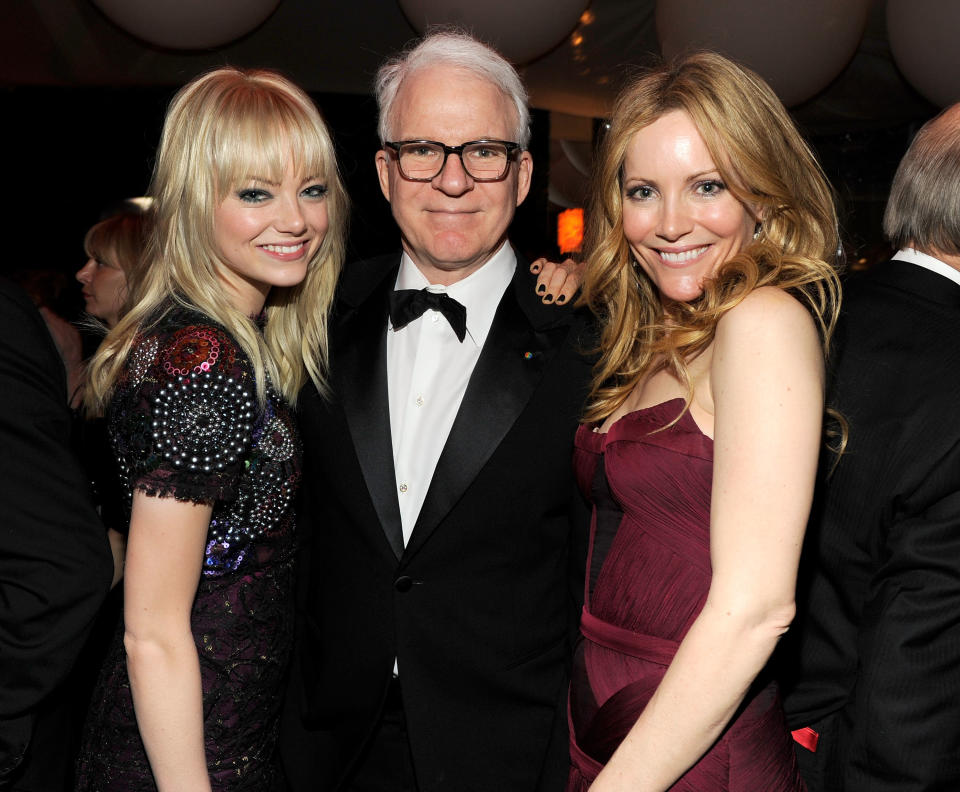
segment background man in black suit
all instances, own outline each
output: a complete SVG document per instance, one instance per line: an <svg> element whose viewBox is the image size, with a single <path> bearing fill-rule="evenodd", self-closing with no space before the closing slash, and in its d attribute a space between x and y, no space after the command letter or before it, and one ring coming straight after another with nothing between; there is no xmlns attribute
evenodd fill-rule
<svg viewBox="0 0 960 792"><path fill-rule="evenodd" d="M62 360L40 314L23 291L0 278L0 501L4 505L0 522L0 789L14 781L28 745L36 708L70 669L110 583L113 566L105 531L93 506L88 482L70 448L70 424L66 376Z"/></svg>
<svg viewBox="0 0 960 792"><path fill-rule="evenodd" d="M843 314L837 335L828 400L849 422L849 444L830 475L835 457L824 455L820 495L810 522L810 576L798 599L802 614L794 628L799 641L786 644L784 657L798 677L785 702L792 726L820 734L815 752L797 747L810 791L880 792L960 789L960 416L956 407L960 386L960 104L945 111L919 132L897 170L884 219L884 231L899 253L845 290Z"/></svg>
<svg viewBox="0 0 960 792"><path fill-rule="evenodd" d="M291 781L296 789L463 791L561 790L567 773L566 691L570 644L579 614L588 518L571 476L572 442L589 379L583 318L571 310L540 304L528 269L507 240L508 225L530 185L529 122L525 91L514 69L498 54L464 34L436 33L381 70L377 85L383 148L375 155L380 183L401 232L402 253L346 267L332 340L333 397L305 393L301 401L305 464L304 534L313 535L305 583L305 627L292 699L307 728L299 745L289 733L283 742Z"/></svg>

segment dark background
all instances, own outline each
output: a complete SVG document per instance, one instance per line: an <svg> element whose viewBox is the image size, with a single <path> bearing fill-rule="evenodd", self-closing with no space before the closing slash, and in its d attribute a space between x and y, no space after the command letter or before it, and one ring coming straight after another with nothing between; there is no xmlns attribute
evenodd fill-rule
<svg viewBox="0 0 960 792"><path fill-rule="evenodd" d="M0 124L7 202L4 225L8 251L0 272L36 267L51 268L70 276L84 264L83 235L105 210L147 189L165 107L176 90L199 72L221 63L279 68L310 91L332 130L342 174L353 204L349 259L395 250L399 240L376 179L373 158L378 147L374 100L366 94L377 64L417 34L392 0L352 0L347 4L318 0L283 0L272 17L245 38L213 51L173 52L139 41L109 21L90 0L4 0L0 13ZM843 238L851 263L885 256L879 224L893 172L916 129L939 110L909 85L895 66L887 40L884 0L875 0L860 44L846 67L821 93L790 111L817 153L837 193ZM511 237L526 256L556 255L556 216L560 209L550 172L557 160L557 138L568 136L557 113L590 114L610 96L632 67L657 56L653 0L592 0L597 23L584 30L588 42L577 50L567 41L523 70L536 108L533 129L534 184L518 214ZM80 309L79 288L68 284L66 315L75 316ZM589 152L589 118L586 136L576 143Z"/></svg>

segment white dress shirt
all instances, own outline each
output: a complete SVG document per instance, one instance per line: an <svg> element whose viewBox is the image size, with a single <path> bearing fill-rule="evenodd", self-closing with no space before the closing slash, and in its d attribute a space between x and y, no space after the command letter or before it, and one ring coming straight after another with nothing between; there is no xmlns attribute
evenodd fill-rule
<svg viewBox="0 0 960 792"><path fill-rule="evenodd" d="M911 263L937 273L951 280L960 285L960 271L940 260L934 257L912 248L905 248L900 250L894 255L894 259Z"/></svg>
<svg viewBox="0 0 960 792"><path fill-rule="evenodd" d="M516 266L516 254L506 241L494 256L471 275L449 286L431 285L407 254L403 253L395 289L428 289L435 292L445 292L466 307L466 336L461 343L441 312L429 309L422 316L396 331L388 321L387 340L387 366L390 420L397 490L400 509L404 547L408 543L422 506L434 472L501 299L513 276Z"/></svg>

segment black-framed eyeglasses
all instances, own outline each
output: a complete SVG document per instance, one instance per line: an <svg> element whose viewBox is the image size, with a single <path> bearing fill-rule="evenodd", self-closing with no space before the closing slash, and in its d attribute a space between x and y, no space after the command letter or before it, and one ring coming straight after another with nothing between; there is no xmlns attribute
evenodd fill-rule
<svg viewBox="0 0 960 792"><path fill-rule="evenodd" d="M506 176L515 152L521 149L520 143L486 139L466 142L457 146L449 146L437 141L419 140L388 142L383 144L395 152L401 176L409 181L430 182L441 173L450 154L458 155L467 174L476 182L499 181Z"/></svg>

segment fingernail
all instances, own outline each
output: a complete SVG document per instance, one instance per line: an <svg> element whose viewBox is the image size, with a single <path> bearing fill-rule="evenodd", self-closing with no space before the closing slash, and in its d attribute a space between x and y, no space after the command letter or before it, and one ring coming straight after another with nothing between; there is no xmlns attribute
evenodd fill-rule
<svg viewBox="0 0 960 792"><path fill-rule="evenodd" d="M556 302L558 303L562 303L566 300L566 296L565 295L561 295L557 298Z"/></svg>
<svg viewBox="0 0 960 792"><path fill-rule="evenodd" d="M545 285L543 284L542 284L538 286L537 291L540 294L544 293L546 289Z"/></svg>
<svg viewBox="0 0 960 792"><path fill-rule="evenodd" d="M546 294L544 298L543 298L545 302L549 302L553 300L553 295L549 293L547 294Z"/></svg>

